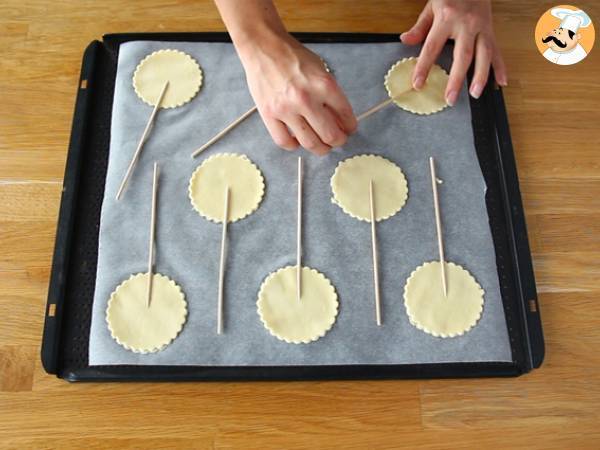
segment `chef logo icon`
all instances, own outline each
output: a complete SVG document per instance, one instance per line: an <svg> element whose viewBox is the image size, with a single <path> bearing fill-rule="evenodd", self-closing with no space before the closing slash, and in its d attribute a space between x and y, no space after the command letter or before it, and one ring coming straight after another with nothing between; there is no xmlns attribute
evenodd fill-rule
<svg viewBox="0 0 600 450"><path fill-rule="evenodd" d="M591 50L593 46L595 35L594 27L590 17L582 10L576 7L568 5L561 5L546 11L538 21L535 32L535 39L538 49L547 60L557 65L574 65L584 59Z"/></svg>

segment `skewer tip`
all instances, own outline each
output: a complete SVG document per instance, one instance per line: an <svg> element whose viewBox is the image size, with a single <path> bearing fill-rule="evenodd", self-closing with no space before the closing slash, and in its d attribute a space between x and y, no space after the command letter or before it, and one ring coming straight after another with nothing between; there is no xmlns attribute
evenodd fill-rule
<svg viewBox="0 0 600 450"><path fill-rule="evenodd" d="M448 296L447 277L446 269L446 265L445 261L441 261L441 273L442 289L444 297L445 298L449 297Z"/></svg>

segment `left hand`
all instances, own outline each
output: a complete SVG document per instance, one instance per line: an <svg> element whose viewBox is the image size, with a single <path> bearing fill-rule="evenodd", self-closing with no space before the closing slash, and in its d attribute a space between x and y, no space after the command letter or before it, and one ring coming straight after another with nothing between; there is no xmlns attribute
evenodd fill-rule
<svg viewBox="0 0 600 450"><path fill-rule="evenodd" d="M475 58L474 75L468 92L475 98L479 98L487 82L490 64L493 68L496 81L501 86L507 86L506 69L496 42L493 30L491 4L489 0L429 0L414 26L400 36L403 43L410 45L424 43L413 73L413 87L418 90L423 86L431 68L441 52L446 42L450 38L455 40L452 65L445 93L446 102L452 107L456 102L471 62Z"/></svg>

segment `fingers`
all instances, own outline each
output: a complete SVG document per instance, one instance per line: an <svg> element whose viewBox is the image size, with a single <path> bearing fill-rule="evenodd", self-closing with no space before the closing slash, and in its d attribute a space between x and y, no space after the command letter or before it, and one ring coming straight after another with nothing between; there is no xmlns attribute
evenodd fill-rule
<svg viewBox="0 0 600 450"><path fill-rule="evenodd" d="M304 114L305 119L319 138L321 142L331 147L340 147L347 141L347 135L340 127L339 121L334 113L327 105L322 104L320 105L316 105L309 111Z"/></svg>
<svg viewBox="0 0 600 450"><path fill-rule="evenodd" d="M507 70L504 62L500 52L497 46L494 46L492 57L492 66L494 70L494 74L496 82L501 86L507 86L508 82L507 74Z"/></svg>
<svg viewBox="0 0 600 450"><path fill-rule="evenodd" d="M349 134L355 131L357 124L353 111L346 97L333 78L328 76L313 82L314 92L299 90L284 102L274 102L259 108L266 126L274 141L278 146L287 150L294 150L300 145L311 152L322 155L328 153L332 147L340 147L345 143Z"/></svg>
<svg viewBox="0 0 600 450"><path fill-rule="evenodd" d="M469 91L472 97L479 98L487 82L488 78L492 55L493 48L491 43L489 37L483 34L478 34L475 46L475 64L473 76Z"/></svg>
<svg viewBox="0 0 600 450"><path fill-rule="evenodd" d="M286 123L295 137L302 147L318 155L326 155L331 149L331 147L323 143L315 132L302 116L298 115L294 115L286 119Z"/></svg>
<svg viewBox="0 0 600 450"><path fill-rule="evenodd" d="M299 114L312 130L321 144L325 144L326 148L321 147L316 149L305 146L299 138L300 143L306 148L317 153L328 152L331 147L340 147L346 142L348 134L355 131L357 124L351 105L333 77L329 75L315 81L314 86L316 95L311 99L300 104Z"/></svg>
<svg viewBox="0 0 600 450"><path fill-rule="evenodd" d="M422 48L414 70L412 80L414 89L418 90L422 88L426 80L430 70L440 53L449 35L443 27L434 22Z"/></svg>
<svg viewBox="0 0 600 450"><path fill-rule="evenodd" d="M416 22L411 29L406 32L401 34L400 38L403 43L409 45L415 45L423 42L429 31L433 22L433 14L431 5L429 2L419 16Z"/></svg>
<svg viewBox="0 0 600 450"><path fill-rule="evenodd" d="M358 124L352 108L346 96L337 84L337 82L331 77L332 82L323 93L325 99L325 104L333 113L337 121L346 135L355 132ZM321 138L325 138L322 134Z"/></svg>
<svg viewBox="0 0 600 450"><path fill-rule="evenodd" d="M474 75L469 90L471 95L476 98L480 97L489 77L490 63L494 70L496 81L504 87L507 83L507 72L494 38L491 11L491 2L429 1L413 27L408 32L401 34L401 40L406 44L414 44L424 42L412 76L413 89L420 90L425 83L431 68L437 59L449 37L455 40L453 59L445 94L448 105L454 105L457 100L468 70L475 55Z"/></svg>
<svg viewBox="0 0 600 450"><path fill-rule="evenodd" d="M267 117L263 117L263 120L275 144L284 149L289 151L294 150L298 148L299 144L298 140L292 136L285 124L279 120L272 118Z"/></svg>
<svg viewBox="0 0 600 450"><path fill-rule="evenodd" d="M474 49L474 38L470 35L466 33L462 33L458 38L455 43L453 54L453 60L445 93L446 101L451 107L455 104L466 76L467 71L472 61Z"/></svg>

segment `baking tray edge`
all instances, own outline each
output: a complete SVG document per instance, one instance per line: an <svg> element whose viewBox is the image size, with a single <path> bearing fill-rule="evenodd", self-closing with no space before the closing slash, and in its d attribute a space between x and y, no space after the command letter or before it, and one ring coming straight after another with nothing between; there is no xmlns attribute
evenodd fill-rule
<svg viewBox="0 0 600 450"><path fill-rule="evenodd" d="M468 363L405 365L387 365L255 367L166 367L145 366L145 375L126 373L127 365L112 369L88 367L71 370L60 366L60 349L69 342L61 342L61 320L65 306L63 301L67 282L69 257L72 251L72 236L81 166L89 122L89 106L94 84L93 79L97 55L104 43L93 41L86 49L84 54L66 165L53 261L50 280L41 355L44 369L49 373L71 381L106 381L110 380L133 381L183 380L326 379L350 379L513 376L525 373L541 365L544 355L543 336L527 234L507 116L501 90L495 87L488 107L493 115L504 203L507 213L507 222L520 304L521 330L525 340L523 344L528 358L525 365L516 363ZM105 35L103 40L115 45L132 40L160 40L171 41L199 40L220 42L229 41L228 33L218 32L202 33L138 33ZM304 42L387 42L397 39L397 34L339 33L293 33ZM87 79L87 89L81 89L81 82ZM49 315L53 307L54 315Z"/></svg>

